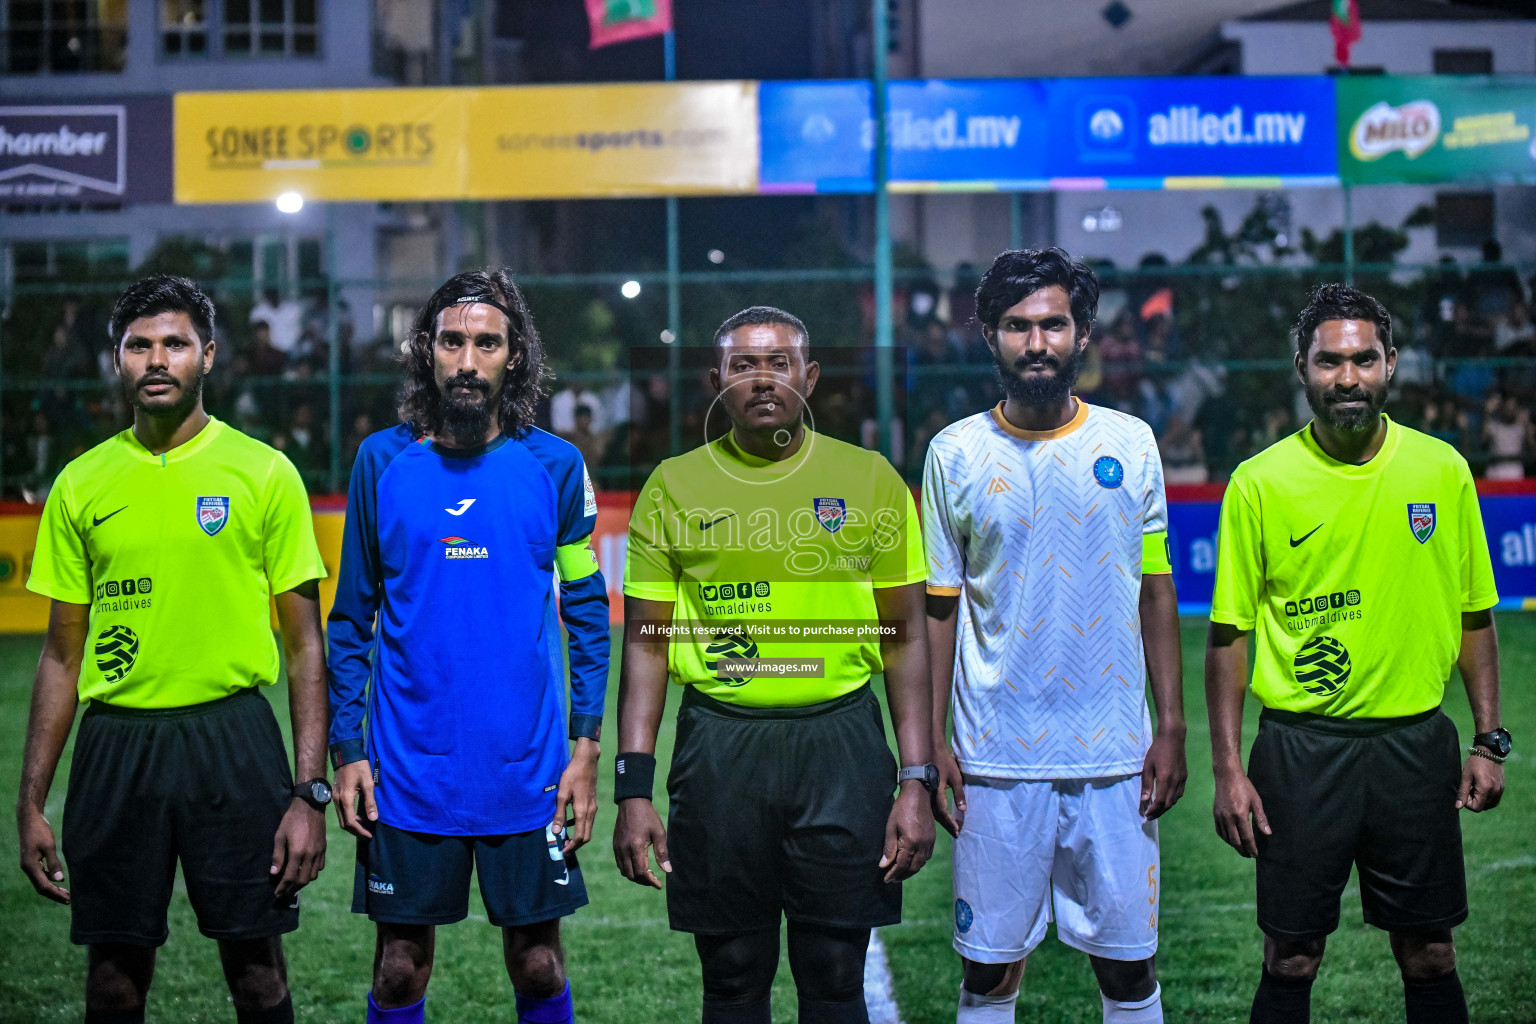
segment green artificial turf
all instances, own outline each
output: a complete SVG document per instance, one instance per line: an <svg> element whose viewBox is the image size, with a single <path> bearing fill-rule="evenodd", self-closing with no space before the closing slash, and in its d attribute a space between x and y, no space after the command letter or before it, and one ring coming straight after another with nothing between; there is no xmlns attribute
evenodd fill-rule
<svg viewBox="0 0 1536 1024"><path fill-rule="evenodd" d="M1187 619L1183 635L1191 776L1184 800L1162 820L1161 976L1168 1021L1245 1021L1259 970L1261 939L1253 918L1253 867L1220 842L1210 825L1212 788L1201 682L1204 623ZM1509 794L1496 812L1463 818L1472 918L1456 935L1473 1020L1524 1021L1536 1003L1536 972L1529 970L1536 929L1536 762L1536 699L1529 682L1536 674L1536 616L1501 617L1504 720L1516 738L1517 752L1507 766ZM596 1024L670 1024L698 1019L698 970L690 939L667 930L663 894L625 882L614 867L609 845L614 809L608 797L612 743L604 753L597 835L581 856L592 904L566 923L565 940L579 1020ZM68 943L68 911L36 896L18 869L14 829L0 829L0 1023L82 1020L85 952ZM286 939L297 1021L361 1022L373 947L372 925L349 912L354 842L331 819L327 870L304 894L301 930ZM905 923L882 930L901 1014L906 1024L953 1021L960 963L951 948L950 842L941 832L935 858L905 889ZM1356 885L1346 891L1342 926L1332 938L1314 994L1313 1020L1368 1024L1402 1020L1401 989L1384 934L1362 925ZM515 1022L497 931L487 924L476 892L469 921L439 930L437 961L427 1003L431 1021ZM171 909L171 938L160 954L148 1020L162 1022L234 1021L212 942L201 937L180 884ZM1030 960L1017 1019L1032 1022L1099 1022L1102 1011L1086 958L1056 942L1053 934ZM31 679L41 638L2 637L0 641L0 794L16 792ZM793 990L786 962L775 987L775 1021L795 1020ZM1445 704L1465 736L1470 722L1459 681L1453 681ZM69 751L47 806L56 829L61 816ZM657 750L663 776L672 743L670 712ZM285 694L278 687L268 692L287 732Z"/></svg>

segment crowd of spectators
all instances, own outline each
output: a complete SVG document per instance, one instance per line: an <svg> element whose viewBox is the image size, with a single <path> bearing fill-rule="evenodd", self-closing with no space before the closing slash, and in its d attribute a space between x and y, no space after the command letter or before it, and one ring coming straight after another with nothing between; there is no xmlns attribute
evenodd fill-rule
<svg viewBox="0 0 1536 1024"><path fill-rule="evenodd" d="M1206 276L1160 273L1151 259L1136 273L1103 273L1100 309L1076 389L1085 399L1139 416L1154 427L1169 483L1223 482L1237 464L1297 428L1311 416L1290 368L1284 302L1247 319L1246 306L1262 306L1265 282L1238 282L1256 295L1213 307L1209 289L1229 287ZM1531 311L1536 279L1522 280L1490 242L1482 263L1463 269L1448 260L1409 284L1382 282L1379 291L1393 311L1399 360L1388 410L1397 420L1446 440L1465 454L1478 475L1510 480L1536 473L1536 328ZM350 310L339 302L334 324L324 294L302 299L269 290L219 330L220 361L206 388L211 412L284 451L318 494L344 481L358 447L369 433L395 421L397 339L358 341ZM633 348L625 371L561 375L561 338L545 338L557 382L540 421L580 449L600 488L634 489L675 443L686 449L725 429L707 380L710 349L692 349L674 377L662 348ZM7 335L7 378L29 378L25 391L13 385L4 393L4 497L40 501L63 464L129 422L101 325L106 312L69 298L31 352ZM909 274L898 293L894 460L912 481L919 478L928 441L947 424L996 404L1002 394L973 310L978 269L963 263L945 285ZM864 338L814 337L823 380L811 406L816 430L871 447L878 445L871 293L862 294ZM340 427L332 437L329 377L332 338L343 375Z"/></svg>

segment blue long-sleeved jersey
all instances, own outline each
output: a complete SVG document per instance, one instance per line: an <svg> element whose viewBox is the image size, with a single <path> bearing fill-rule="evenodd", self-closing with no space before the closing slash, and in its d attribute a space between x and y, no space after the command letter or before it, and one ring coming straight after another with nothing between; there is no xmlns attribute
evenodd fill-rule
<svg viewBox="0 0 1536 1024"><path fill-rule="evenodd" d="M337 765L367 758L374 769L379 820L398 828L443 835L492 835L531 831L553 820L558 780L568 761L559 619L569 633L570 736L594 735L603 710L610 648L606 586L589 543L596 516L595 496L580 454L573 446L535 427L469 451L416 440L405 424L375 434L363 442L352 470L336 599L328 618L331 723L329 744ZM553 575L559 569L561 610L555 612Z"/></svg>

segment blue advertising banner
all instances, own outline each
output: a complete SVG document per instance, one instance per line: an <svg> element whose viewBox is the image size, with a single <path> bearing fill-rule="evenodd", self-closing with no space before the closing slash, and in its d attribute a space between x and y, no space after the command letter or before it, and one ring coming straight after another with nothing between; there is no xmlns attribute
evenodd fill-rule
<svg viewBox="0 0 1536 1024"><path fill-rule="evenodd" d="M1262 78L1100 78L896 81L888 85L892 191L962 191L1047 189L1273 187L1337 184L1334 82L1313 76ZM762 192L866 192L872 188L872 122L867 81L763 83L759 88Z"/></svg>
<svg viewBox="0 0 1536 1024"><path fill-rule="evenodd" d="M1522 495L1482 495L1479 499L1500 599L1498 610L1536 610L1536 494ZM1175 581L1181 615L1208 615L1214 587L1219 501L1169 502L1169 533Z"/></svg>
<svg viewBox="0 0 1536 1024"><path fill-rule="evenodd" d="M1244 186L1251 187L1338 184L1334 81L1321 76L1279 77L1052 79L1048 83L1050 172L1059 188L1076 178L1086 187L1156 188Z"/></svg>
<svg viewBox="0 0 1536 1024"><path fill-rule="evenodd" d="M760 156L759 191L765 193L867 193L873 188L871 99L873 86L867 80L846 81L764 81L759 84Z"/></svg>
<svg viewBox="0 0 1536 1024"><path fill-rule="evenodd" d="M1047 80L892 81L889 88L889 136L891 148L891 188L896 191L1041 189L1047 187L1054 129L1047 119Z"/></svg>

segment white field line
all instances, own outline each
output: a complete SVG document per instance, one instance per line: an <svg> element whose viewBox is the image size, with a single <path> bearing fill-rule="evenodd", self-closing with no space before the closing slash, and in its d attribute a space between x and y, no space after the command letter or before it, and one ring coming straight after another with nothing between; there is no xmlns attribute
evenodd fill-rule
<svg viewBox="0 0 1536 1024"><path fill-rule="evenodd" d="M884 947L877 931L872 931L865 964L864 989L870 1024L902 1024L895 998L892 980Z"/></svg>

